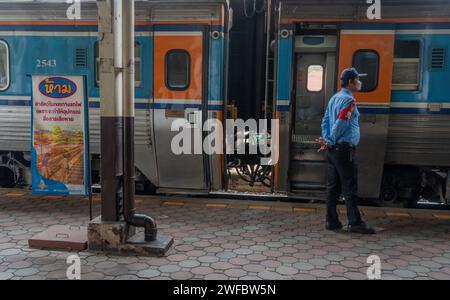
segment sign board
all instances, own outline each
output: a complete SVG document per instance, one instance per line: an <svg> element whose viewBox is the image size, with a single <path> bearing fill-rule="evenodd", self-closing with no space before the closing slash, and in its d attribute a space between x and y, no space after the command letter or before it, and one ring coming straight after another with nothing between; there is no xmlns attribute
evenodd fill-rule
<svg viewBox="0 0 450 300"><path fill-rule="evenodd" d="M88 117L87 108L86 81L84 76L59 76L51 75L47 76L33 75L32 80L31 162L32 182L32 194L75 195L88 195L89 188Z"/></svg>

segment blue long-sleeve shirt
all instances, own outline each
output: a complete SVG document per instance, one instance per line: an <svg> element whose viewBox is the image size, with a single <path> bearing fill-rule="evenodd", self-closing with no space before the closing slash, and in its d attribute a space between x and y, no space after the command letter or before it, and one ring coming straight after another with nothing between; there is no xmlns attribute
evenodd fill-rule
<svg viewBox="0 0 450 300"><path fill-rule="evenodd" d="M336 93L330 100L326 111L322 121L322 136L330 146L332 146L338 143L347 142L355 146L359 145L360 139L360 133L359 118L360 114L357 108L356 102L351 91L346 88L342 88L340 92Z"/></svg>

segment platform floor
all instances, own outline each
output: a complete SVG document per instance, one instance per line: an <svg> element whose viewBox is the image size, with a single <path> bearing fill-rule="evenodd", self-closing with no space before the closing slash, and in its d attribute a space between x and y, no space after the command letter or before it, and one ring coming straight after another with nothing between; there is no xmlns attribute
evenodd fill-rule
<svg viewBox="0 0 450 300"><path fill-rule="evenodd" d="M30 237L52 225L58 224L82 226L88 224L88 200L81 197L62 197L34 196L24 190L0 189L0 279L66 279L66 257L77 253L81 259L81 279L274 279L367 279L368 255L378 255L381 260L382 279L450 279L450 211L363 208L364 217L370 224L382 229L377 235L366 236L344 232L335 233L324 230L324 218L323 205L208 199L152 197L137 197L137 210L157 218L160 232L174 236L175 244L166 257L160 258L138 257L123 257L86 252L72 253L68 252L30 249L27 242ZM95 196L95 216L99 214L99 199Z"/></svg>

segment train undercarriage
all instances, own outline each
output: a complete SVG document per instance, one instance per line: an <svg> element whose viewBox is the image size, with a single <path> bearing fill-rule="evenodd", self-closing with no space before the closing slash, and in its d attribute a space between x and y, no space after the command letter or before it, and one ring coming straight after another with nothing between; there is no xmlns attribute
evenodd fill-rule
<svg viewBox="0 0 450 300"><path fill-rule="evenodd" d="M446 168L420 167L412 166L385 165L379 199L362 199L372 204L383 207L414 207L422 204L429 205L445 206L450 204L449 198L450 194L450 169ZM246 156L232 156L229 161L228 170L229 181L240 180L239 186L242 192L251 192L255 197L259 193L270 193L272 178L272 171L270 166L260 166L258 157ZM31 184L29 153L21 152L0 152L0 186L4 188L20 187L29 188ZM136 192L140 194L152 194L156 193L156 187L136 168ZM100 156L94 156L92 162L93 191L100 191Z"/></svg>

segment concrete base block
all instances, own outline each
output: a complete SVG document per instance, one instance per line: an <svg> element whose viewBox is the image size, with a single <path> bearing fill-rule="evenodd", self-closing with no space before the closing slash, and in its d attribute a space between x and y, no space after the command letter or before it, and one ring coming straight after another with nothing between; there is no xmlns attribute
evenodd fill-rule
<svg viewBox="0 0 450 300"><path fill-rule="evenodd" d="M84 251L87 247L87 236L86 227L73 226L59 225L55 225L50 227L46 230L34 236L28 240L30 248L55 249L60 249L80 251Z"/></svg>
<svg viewBox="0 0 450 300"><path fill-rule="evenodd" d="M114 254L125 255L156 256L164 256L170 248L173 243L173 237L161 235L158 235L157 240L152 242L147 242L145 241L143 232L136 233L135 228L129 225L125 222L103 222L100 217L98 217L88 224L88 249L91 251L101 251Z"/></svg>

